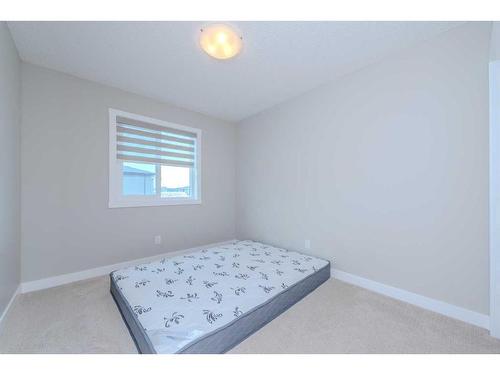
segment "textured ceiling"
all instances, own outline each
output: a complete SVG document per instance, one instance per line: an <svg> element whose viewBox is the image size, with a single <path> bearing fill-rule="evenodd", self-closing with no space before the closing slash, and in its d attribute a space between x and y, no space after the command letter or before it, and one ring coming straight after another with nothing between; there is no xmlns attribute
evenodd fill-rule
<svg viewBox="0 0 500 375"><path fill-rule="evenodd" d="M229 121L238 121L369 64L400 49L413 46L421 40L428 39L459 24L455 22L230 22L243 34L244 44L242 53L232 60L220 61L210 58L199 48L197 39L202 22L9 22L8 24L22 59L28 62L160 100Z"/></svg>

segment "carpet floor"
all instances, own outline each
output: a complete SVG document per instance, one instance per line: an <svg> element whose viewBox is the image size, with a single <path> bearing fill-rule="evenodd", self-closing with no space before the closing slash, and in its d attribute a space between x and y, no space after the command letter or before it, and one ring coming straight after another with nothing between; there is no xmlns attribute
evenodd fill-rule
<svg viewBox="0 0 500 375"><path fill-rule="evenodd" d="M339 281L331 279L297 304L230 351L230 353L500 353L500 341L490 337L487 331ZM109 292L109 281L107 276L22 295L17 297L5 319L0 337L0 353L137 353L134 343Z"/></svg>

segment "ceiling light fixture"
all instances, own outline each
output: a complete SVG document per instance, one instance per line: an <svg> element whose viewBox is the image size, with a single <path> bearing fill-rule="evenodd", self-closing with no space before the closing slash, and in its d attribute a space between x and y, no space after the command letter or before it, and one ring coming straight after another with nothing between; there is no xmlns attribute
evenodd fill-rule
<svg viewBox="0 0 500 375"><path fill-rule="evenodd" d="M233 29L226 25L220 24L214 24L201 29L200 40L200 45L207 54L217 59L228 59L233 57L239 53L242 47L242 37L237 34Z"/></svg>

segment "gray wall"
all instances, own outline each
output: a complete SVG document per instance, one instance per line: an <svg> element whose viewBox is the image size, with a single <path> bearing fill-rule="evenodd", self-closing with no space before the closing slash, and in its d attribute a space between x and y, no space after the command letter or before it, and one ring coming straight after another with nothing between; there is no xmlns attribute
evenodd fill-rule
<svg viewBox="0 0 500 375"><path fill-rule="evenodd" d="M9 31L4 21L0 23L0 175L0 305L0 317L20 282L20 229L19 160L20 130L20 94L21 82L19 58Z"/></svg>
<svg viewBox="0 0 500 375"><path fill-rule="evenodd" d="M234 125L139 96L42 68L23 63L22 130L22 280L28 281L144 257L175 250L231 239L235 237L235 164L234 159L235 129ZM114 108L203 129L202 162L202 204L198 205L108 209L108 107ZM154 245L155 234L162 234L162 245Z"/></svg>
<svg viewBox="0 0 500 375"><path fill-rule="evenodd" d="M483 313L488 314L489 269L488 258L488 72L490 23L472 23L452 30L438 37L287 102L239 124L237 138L237 233L239 238L251 238L295 249L303 249L305 239L311 239L311 253L333 260L337 269Z"/></svg>
<svg viewBox="0 0 500 375"><path fill-rule="evenodd" d="M500 22L498 21L494 21L496 22L492 22L491 34L490 53L490 60L493 61L500 60Z"/></svg>
<svg viewBox="0 0 500 375"><path fill-rule="evenodd" d="M489 131L490 145L489 149L490 153L489 167L490 173L490 189L489 194L490 212L490 256L489 260L490 264L490 334L495 337L500 338L500 105L500 22L493 22L492 27L490 55L490 65L489 69L490 73L490 127Z"/></svg>

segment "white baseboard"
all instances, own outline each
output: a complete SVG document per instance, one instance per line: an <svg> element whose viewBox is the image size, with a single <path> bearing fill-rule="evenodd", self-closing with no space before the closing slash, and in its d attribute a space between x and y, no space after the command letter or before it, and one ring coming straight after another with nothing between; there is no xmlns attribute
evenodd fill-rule
<svg viewBox="0 0 500 375"><path fill-rule="evenodd" d="M471 324L487 329L489 329L490 321L489 316L460 307L390 286L352 274L332 268L332 277L341 281L355 285L398 300ZM87 279L106 275L115 270L122 268L153 261L166 257L170 257L200 250L207 247L212 247L224 245L232 242L236 240L230 240L166 253L119 263L86 270L27 282L21 283L5 309L0 319L0 327L3 319L18 293L25 293L49 288Z"/></svg>
<svg viewBox="0 0 500 375"><path fill-rule="evenodd" d="M0 318L0 332L2 328L3 321L10 308L14 301L17 295L20 294L21 290L21 284L19 284L8 303L1 315Z"/></svg>
<svg viewBox="0 0 500 375"><path fill-rule="evenodd" d="M166 257L170 257L180 255L185 253L197 251L207 247L212 247L224 245L233 242L234 240L220 242L186 249L185 249L133 260L86 270L32 281L24 282L20 285L21 289L21 293L26 293L39 290L46 289L74 282L101 276L108 274L115 270L143 263L151 262Z"/></svg>
<svg viewBox="0 0 500 375"><path fill-rule="evenodd" d="M426 309L455 319L484 328L489 330L490 316L465 309L461 307L430 298L390 286L374 281L342 271L336 270L332 268L332 277L341 281L361 287L389 297Z"/></svg>

